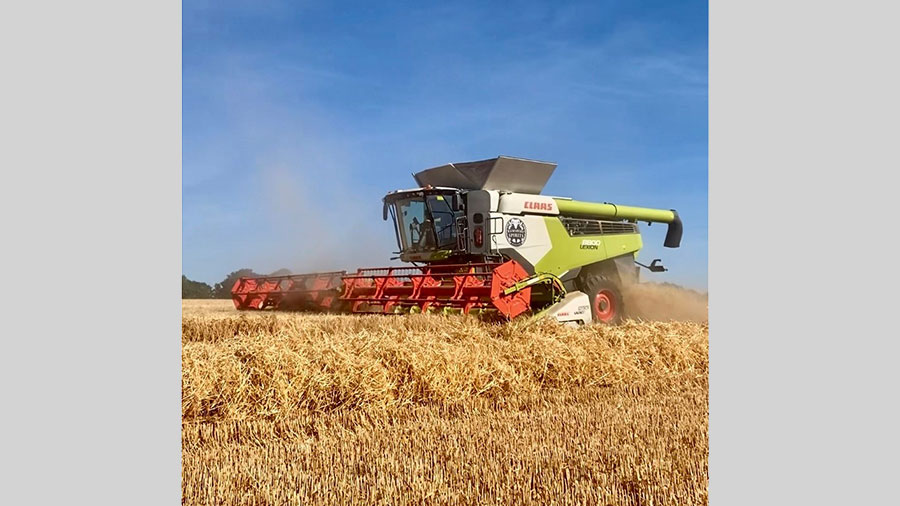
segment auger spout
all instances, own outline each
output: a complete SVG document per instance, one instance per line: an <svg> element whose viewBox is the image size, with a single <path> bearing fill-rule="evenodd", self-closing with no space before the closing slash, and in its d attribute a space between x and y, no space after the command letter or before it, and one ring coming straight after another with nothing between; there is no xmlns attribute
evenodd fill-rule
<svg viewBox="0 0 900 506"><path fill-rule="evenodd" d="M601 219L619 219L660 223L668 223L668 230L664 243L664 247L675 248L680 246L683 228L682 223L677 211L619 205L610 203L598 203L564 199L554 199L561 215L596 218Z"/></svg>

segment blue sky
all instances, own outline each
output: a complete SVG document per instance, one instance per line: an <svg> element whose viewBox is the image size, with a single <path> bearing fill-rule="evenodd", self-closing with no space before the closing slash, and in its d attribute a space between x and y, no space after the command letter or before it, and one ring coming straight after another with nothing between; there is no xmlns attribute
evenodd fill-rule
<svg viewBox="0 0 900 506"><path fill-rule="evenodd" d="M660 257L671 271L644 277L707 290L708 39L706 2L339 2L183 1L183 271L189 278L214 283L242 266L266 273L284 267L297 271L387 265L396 246L391 225L381 220L381 198L387 191L415 186L410 173L448 162L469 161L505 155L553 161L559 164L543 193L588 200L677 209L685 222L681 249L662 248L665 225L643 226L644 260Z"/></svg>

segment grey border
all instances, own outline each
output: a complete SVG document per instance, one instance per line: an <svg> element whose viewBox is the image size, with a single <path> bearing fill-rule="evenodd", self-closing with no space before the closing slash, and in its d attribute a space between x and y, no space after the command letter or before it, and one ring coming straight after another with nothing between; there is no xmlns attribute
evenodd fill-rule
<svg viewBox="0 0 900 506"><path fill-rule="evenodd" d="M893 215L889 206L896 201L898 90L896 8L869 2L766 2L710 4L710 254L709 258L711 402L710 427L710 499L712 504L883 504L896 501L896 395L896 276L893 272Z"/></svg>
<svg viewBox="0 0 900 506"><path fill-rule="evenodd" d="M27 2L3 4L0 20L3 72L1 100L3 195L0 200L3 228L2 353L3 416L0 500L1 504L178 504L180 500L180 388L181 154L181 4L177 2L62 2L33 4Z"/></svg>
<svg viewBox="0 0 900 506"><path fill-rule="evenodd" d="M896 446L895 277L891 264L898 107L896 8L873 9L872 3L756 2L742 5L716 3L710 6L711 410L710 498L713 504L870 504L892 498ZM5 39L2 104L4 196L0 201L4 227L3 358L0 380L5 400L2 463L2 503L175 504L180 496L179 308L177 282L180 272L180 4L147 2L139 6L81 3L5 5L0 21Z"/></svg>

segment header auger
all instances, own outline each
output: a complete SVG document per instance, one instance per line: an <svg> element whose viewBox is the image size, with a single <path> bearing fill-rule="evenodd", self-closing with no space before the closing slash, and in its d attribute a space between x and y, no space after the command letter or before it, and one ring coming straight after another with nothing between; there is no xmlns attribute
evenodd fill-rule
<svg viewBox="0 0 900 506"><path fill-rule="evenodd" d="M265 276L239 279L231 290L235 307L242 310L265 309L330 312L391 314L435 312L477 314L487 318L512 318L525 314L548 314L564 322L618 322L624 314L623 285L638 282L640 265L654 272L665 270L656 258L648 267L636 261L642 242L637 222L668 223L664 247L679 248L683 227L677 211L578 201L539 194L557 165L551 163L500 156L489 160L444 165L413 174L419 188L394 191L384 197L383 219L392 218L397 240L399 259L415 266L358 269L355 273L340 271L281 276Z"/></svg>

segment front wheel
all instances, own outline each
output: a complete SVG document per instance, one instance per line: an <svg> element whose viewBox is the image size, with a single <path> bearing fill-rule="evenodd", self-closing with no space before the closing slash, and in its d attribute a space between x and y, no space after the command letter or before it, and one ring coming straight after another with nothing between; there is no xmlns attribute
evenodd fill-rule
<svg viewBox="0 0 900 506"><path fill-rule="evenodd" d="M609 324L619 324L624 318L624 302L621 290L615 283L605 278L599 277L590 277L584 287L590 301L593 321Z"/></svg>

